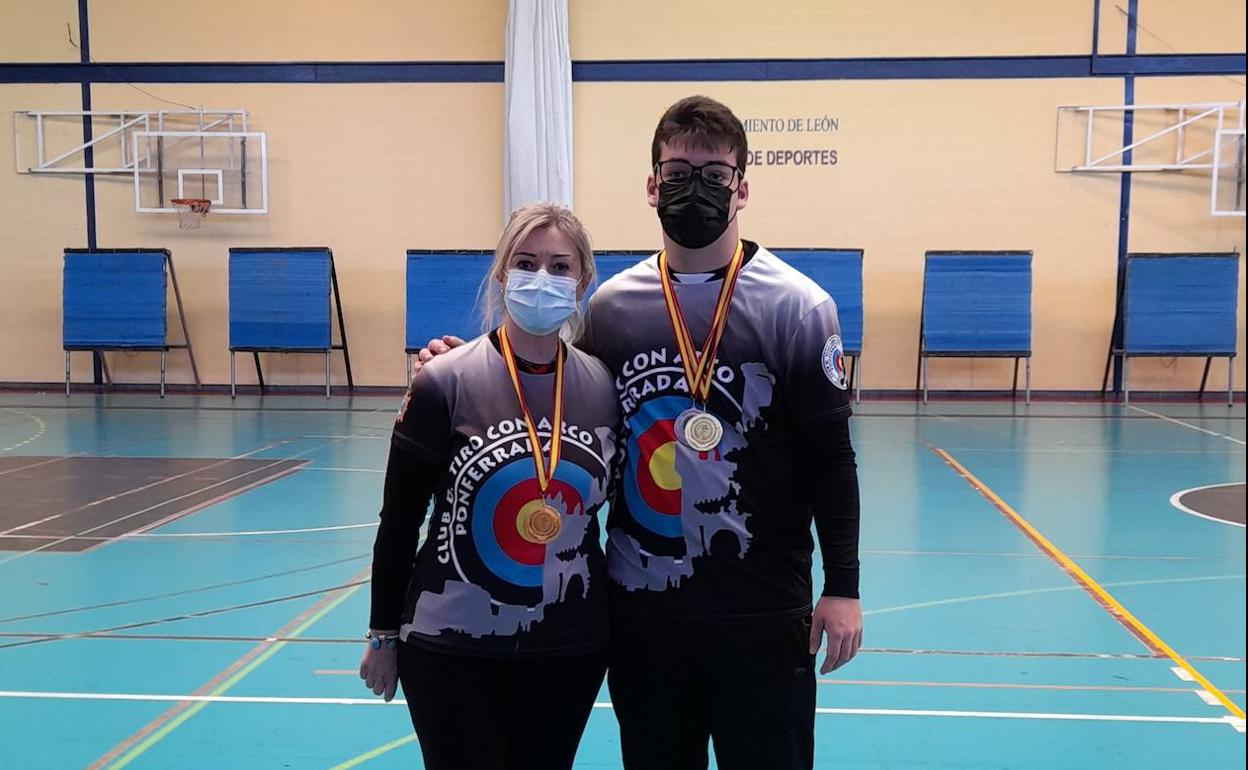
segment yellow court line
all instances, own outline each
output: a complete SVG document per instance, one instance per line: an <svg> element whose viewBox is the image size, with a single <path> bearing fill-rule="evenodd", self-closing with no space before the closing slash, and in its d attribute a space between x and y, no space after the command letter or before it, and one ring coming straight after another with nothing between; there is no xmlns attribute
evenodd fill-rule
<svg viewBox="0 0 1248 770"><path fill-rule="evenodd" d="M386 753L416 740L415 733L380 746L356 757L334 766L329 770L349 770Z"/></svg>
<svg viewBox="0 0 1248 770"><path fill-rule="evenodd" d="M1194 680L1210 693L1233 715L1241 720L1245 718L1245 712L1239 706L1128 610L1115 598L1000 497L949 454L940 448L932 446L932 450L1024 532L1035 544L1055 561L1077 581L1084 585L1118 619L1140 637L1192 676Z"/></svg>

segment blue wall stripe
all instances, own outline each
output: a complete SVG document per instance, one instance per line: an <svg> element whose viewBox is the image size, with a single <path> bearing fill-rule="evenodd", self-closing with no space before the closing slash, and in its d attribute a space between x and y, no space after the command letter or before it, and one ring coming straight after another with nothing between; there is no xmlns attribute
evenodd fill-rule
<svg viewBox="0 0 1248 770"><path fill-rule="evenodd" d="M573 62L573 80L583 82L634 81L707 81L740 80L749 81L935 79L1040 78L1088 76L1091 72L1089 56L1005 57L860 58L839 59L640 61L589 61Z"/></svg>
<svg viewBox="0 0 1248 770"><path fill-rule="evenodd" d="M87 247L93 249L97 247L96 236L96 221L94 175L84 173L85 194ZM88 9L88 0L78 0L80 66L90 67L90 43ZM82 81L81 86L81 103L83 112L92 110L91 88L89 81ZM84 116L82 122L84 145L92 140L92 123L90 117ZM93 166L93 147L87 146L84 150L84 166L89 167Z"/></svg>
<svg viewBox="0 0 1248 770"><path fill-rule="evenodd" d="M94 174L84 174L85 219L87 248L93 249L97 247L96 208ZM90 67L90 45L88 0L78 0L80 66ZM92 355L93 383L99 386L103 381L103 361L100 353L95 351ZM91 83L84 80L81 84L81 104L83 112L92 110ZM91 118L85 115L82 120L83 140L85 145L91 141L93 134L93 128ZM84 148L84 167L91 167L94 163L94 154L91 145Z"/></svg>
<svg viewBox="0 0 1248 770"><path fill-rule="evenodd" d="M93 174L84 174L85 194L87 247L93 249L97 247L95 194ZM91 83L81 83L81 105L84 112L92 110ZM83 116L83 144L89 143L93 137L91 117ZM90 167L94 166L93 147L87 146L84 150L84 167Z"/></svg>
<svg viewBox="0 0 1248 770"><path fill-rule="evenodd" d="M677 60L656 61L573 61L573 80L580 82L669 82L948 79L1119 77L1130 75L1243 75L1246 57L1241 53L1192 54L1085 56L807 59ZM286 62L84 63L0 63L0 83L163 83L503 83L503 62Z"/></svg>
<svg viewBox="0 0 1248 770"><path fill-rule="evenodd" d="M435 62L383 63L339 63L315 65L315 82L346 83L380 82L420 83L424 82L439 83L474 82L479 83L502 83L504 79L504 64L500 62L479 62L445 63Z"/></svg>
<svg viewBox="0 0 1248 770"><path fill-rule="evenodd" d="M1126 55L1103 55L1095 57L1093 64L1094 74L1098 76L1156 75L1241 74L1245 72L1246 58L1244 54L1190 54L1140 55L1130 53Z"/></svg>
<svg viewBox="0 0 1248 770"><path fill-rule="evenodd" d="M180 63L0 64L0 82L195 83L366 83L388 82L421 83L503 83L504 68L503 62L306 63L294 62L186 62Z"/></svg>
<svg viewBox="0 0 1248 770"><path fill-rule="evenodd" d="M1117 297L1124 298L1127 258L1129 247L1130 213L1132 174L1124 171L1121 175L1117 266ZM1127 17L1126 58L1135 57L1137 41L1138 0L1129 0ZM1115 315L1115 323L1112 332L1111 350L1122 346L1124 323L1121 301ZM1122 138L1123 148L1133 143L1133 111L1124 111ZM1134 105L1135 77L1128 73L1124 79L1124 105ZM1120 358L1113 358L1113 392L1118 393L1122 387L1122 362ZM1128 150L1122 154L1122 165L1130 166L1133 152Z"/></svg>
<svg viewBox="0 0 1248 770"><path fill-rule="evenodd" d="M1091 55L1093 59L1094 65L1099 52L1100 16L1101 0L1093 0L1093 8L1091 48Z"/></svg>

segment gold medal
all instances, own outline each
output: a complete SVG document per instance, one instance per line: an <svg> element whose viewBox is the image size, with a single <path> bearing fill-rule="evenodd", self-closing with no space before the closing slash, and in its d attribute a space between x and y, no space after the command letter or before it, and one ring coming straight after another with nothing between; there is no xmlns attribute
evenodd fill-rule
<svg viewBox="0 0 1248 770"><path fill-rule="evenodd" d="M561 518L557 510L547 504L541 504L524 517L521 533L526 540L538 544L546 544L557 538L561 529Z"/></svg>
<svg viewBox="0 0 1248 770"><path fill-rule="evenodd" d="M543 497L534 501L535 505L520 513L517 522L521 536L527 541L537 544L545 544L554 540L561 530L562 520L559 512L544 501L546 493L560 459L562 438L564 355L562 344L558 347L555 364L552 428L551 432L549 462L544 457L535 422L525 400L511 346L504 326L499 329L499 347L522 412L534 459L536 478Z"/></svg>

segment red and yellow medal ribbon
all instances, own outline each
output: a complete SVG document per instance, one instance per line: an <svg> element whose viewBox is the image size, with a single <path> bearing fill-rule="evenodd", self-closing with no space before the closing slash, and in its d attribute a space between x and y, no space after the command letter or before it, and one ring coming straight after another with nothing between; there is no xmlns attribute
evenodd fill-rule
<svg viewBox="0 0 1248 770"><path fill-rule="evenodd" d="M544 458L534 419L527 405L521 384L515 357L505 327L500 327L498 334L500 351L522 412L533 453L537 481L543 494L546 492L560 459L563 410L564 356L563 346L559 343L555 361L555 377L553 401L553 422L551 432L549 461Z"/></svg>
<svg viewBox="0 0 1248 770"><path fill-rule="evenodd" d="M726 270L712 318L708 335L700 351L695 347L675 294L668 268L666 251L659 253L658 266L665 303L684 369L691 397L704 403L708 400L718 348L724 332L732 297L739 272L744 261L744 245L740 240Z"/></svg>

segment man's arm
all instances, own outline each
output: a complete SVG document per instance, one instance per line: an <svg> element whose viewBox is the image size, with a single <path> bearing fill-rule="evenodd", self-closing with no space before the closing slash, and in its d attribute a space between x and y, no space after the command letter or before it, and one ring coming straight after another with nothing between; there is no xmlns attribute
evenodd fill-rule
<svg viewBox="0 0 1248 770"><path fill-rule="evenodd" d="M800 477L812 512L823 566L824 582L812 619L811 654L817 653L824 634L828 636L828 646L821 672L825 674L842 666L855 656L861 645L863 623L859 601L859 556L860 503L855 454L851 443L848 417L838 417L831 420L807 424L799 430L798 442L801 467Z"/></svg>
<svg viewBox="0 0 1248 770"><path fill-rule="evenodd" d="M809 311L790 333L782 381L792 412L800 483L813 517L826 579L813 614L810 651L816 655L826 634L828 647L821 674L839 668L855 656L862 640L862 616L859 601L859 575L858 544L860 507L856 463L849 432L850 405L843 349L835 303L829 298Z"/></svg>

